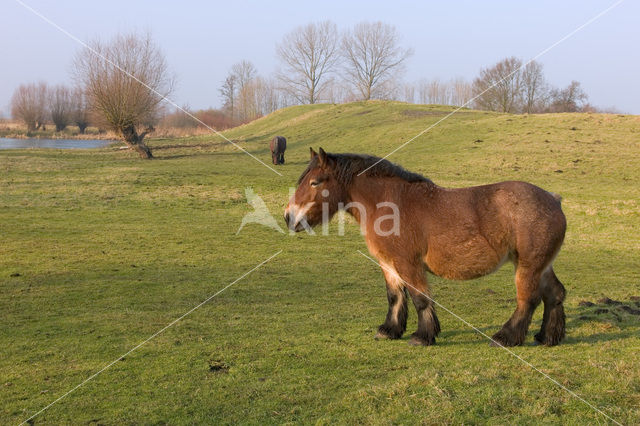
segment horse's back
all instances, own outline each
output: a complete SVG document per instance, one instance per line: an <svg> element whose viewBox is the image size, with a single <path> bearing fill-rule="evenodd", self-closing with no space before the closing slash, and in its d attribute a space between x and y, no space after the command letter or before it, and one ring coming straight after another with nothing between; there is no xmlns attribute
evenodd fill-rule
<svg viewBox="0 0 640 426"><path fill-rule="evenodd" d="M429 234L428 252L425 259L427 264L437 275L455 279L471 279L490 273L508 259L531 255L540 256L552 251L554 257L564 237L566 222L558 199L552 194L530 183L517 181L509 181L473 187L441 190L431 211L434 216L427 217Z"/></svg>
<svg viewBox="0 0 640 426"><path fill-rule="evenodd" d="M270 145L271 151L280 153L285 151L286 149L286 138L282 136L276 136L271 140Z"/></svg>

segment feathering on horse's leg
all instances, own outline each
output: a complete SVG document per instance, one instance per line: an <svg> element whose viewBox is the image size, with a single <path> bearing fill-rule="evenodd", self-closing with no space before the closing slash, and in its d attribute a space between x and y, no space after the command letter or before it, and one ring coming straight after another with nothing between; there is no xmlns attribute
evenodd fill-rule
<svg viewBox="0 0 640 426"><path fill-rule="evenodd" d="M435 310L435 305L432 299L426 278L423 264L421 262L414 264L407 263L399 266L398 273L407 284L406 286L417 312L418 322L418 329L413 333L409 343L413 345L431 345L435 344L435 338L440 332L440 325Z"/></svg>
<svg viewBox="0 0 640 426"><path fill-rule="evenodd" d="M390 266L383 264L382 270L385 277L389 307L385 322L379 326L375 339L397 339L401 337L406 329L407 315L408 317L406 289L401 279Z"/></svg>

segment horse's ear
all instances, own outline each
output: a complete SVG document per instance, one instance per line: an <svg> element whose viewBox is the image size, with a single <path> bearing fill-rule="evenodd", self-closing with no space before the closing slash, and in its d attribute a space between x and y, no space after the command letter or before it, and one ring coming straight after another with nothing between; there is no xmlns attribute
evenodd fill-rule
<svg viewBox="0 0 640 426"><path fill-rule="evenodd" d="M319 163L320 167L324 168L330 165L331 160L328 156L326 152L321 148L319 148Z"/></svg>
<svg viewBox="0 0 640 426"><path fill-rule="evenodd" d="M318 154L314 151L312 147L310 147L310 159L313 160L313 158L317 156Z"/></svg>

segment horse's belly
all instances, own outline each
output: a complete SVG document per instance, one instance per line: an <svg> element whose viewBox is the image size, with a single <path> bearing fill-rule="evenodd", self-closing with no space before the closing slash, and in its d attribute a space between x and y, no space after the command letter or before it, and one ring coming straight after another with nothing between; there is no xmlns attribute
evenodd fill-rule
<svg viewBox="0 0 640 426"><path fill-rule="evenodd" d="M488 274L496 270L508 259L508 252L499 253L492 247L488 244L484 238L479 237L457 244L449 244L442 248L430 248L435 246L431 245L424 259L429 270L436 275L447 279L460 280L465 280L477 278Z"/></svg>

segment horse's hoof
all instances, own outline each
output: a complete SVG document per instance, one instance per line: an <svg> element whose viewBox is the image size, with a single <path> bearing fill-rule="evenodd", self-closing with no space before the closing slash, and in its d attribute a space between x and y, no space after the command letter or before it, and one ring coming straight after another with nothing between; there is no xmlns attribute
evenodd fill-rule
<svg viewBox="0 0 640 426"><path fill-rule="evenodd" d="M541 333L539 333L534 336L534 341L536 345L551 346L553 346L558 345L564 336L563 332L562 335L550 336L546 335L541 335Z"/></svg>
<svg viewBox="0 0 640 426"><path fill-rule="evenodd" d="M375 340L386 340L391 339L391 336L390 336L383 332L382 331L378 331L374 337Z"/></svg>
<svg viewBox="0 0 640 426"><path fill-rule="evenodd" d="M427 339L421 338L416 336L412 336L410 340L408 342L409 345L414 346L428 346L435 345L435 338Z"/></svg>
<svg viewBox="0 0 640 426"><path fill-rule="evenodd" d="M521 344L514 339L509 337L506 333L500 331L492 336L490 344L491 347L512 347Z"/></svg>

